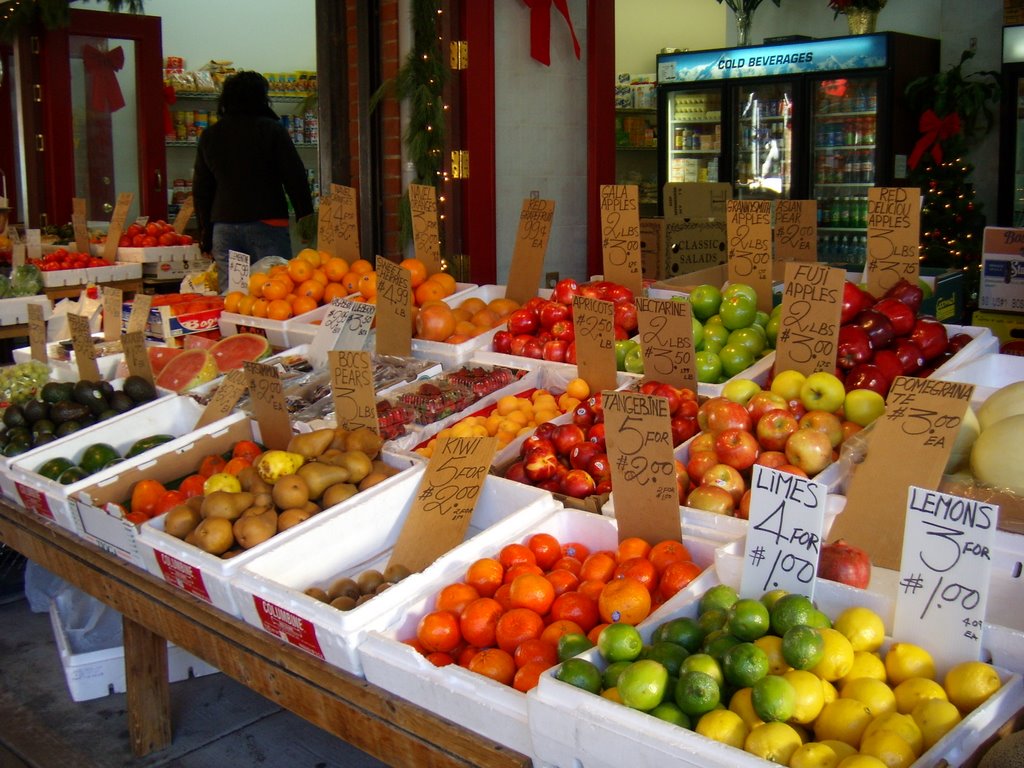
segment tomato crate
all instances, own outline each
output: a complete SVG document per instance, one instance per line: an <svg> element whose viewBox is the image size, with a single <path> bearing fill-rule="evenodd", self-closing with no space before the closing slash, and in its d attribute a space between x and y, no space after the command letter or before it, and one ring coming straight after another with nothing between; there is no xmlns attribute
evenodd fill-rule
<svg viewBox="0 0 1024 768"><path fill-rule="evenodd" d="M123 262L150 264L181 262L199 258L200 254L199 244L193 244L187 245L146 247L119 247L116 251L116 258Z"/></svg>

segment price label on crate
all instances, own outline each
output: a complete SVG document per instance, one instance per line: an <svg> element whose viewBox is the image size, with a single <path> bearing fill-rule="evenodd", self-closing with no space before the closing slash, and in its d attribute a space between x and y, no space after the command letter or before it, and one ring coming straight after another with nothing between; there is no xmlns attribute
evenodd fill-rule
<svg viewBox="0 0 1024 768"><path fill-rule="evenodd" d="M337 350L328 352L328 364L330 369L336 421L337 426L352 429L359 427L367 427L379 435L379 423L376 407L376 396L374 386L372 353L364 351L354 351Z"/></svg>
<svg viewBox="0 0 1024 768"><path fill-rule="evenodd" d="M380 354L385 354L408 357L411 353L412 322L411 317L412 296L411 289L411 273L383 256L378 256L376 260L377 286L377 308L376 351Z"/></svg>
<svg viewBox="0 0 1024 768"><path fill-rule="evenodd" d="M31 303L27 305L28 317L28 332L32 359L48 364L46 329L42 305Z"/></svg>
<svg viewBox="0 0 1024 768"><path fill-rule="evenodd" d="M244 253L232 250L228 251L228 291L231 292L239 291L248 295L248 287L250 279L251 265L251 258L249 254Z"/></svg>
<svg viewBox="0 0 1024 768"><path fill-rule="evenodd" d="M181 204L172 224L174 231L178 234L182 234L187 227L188 223L194 212L194 200L192 195L188 195Z"/></svg>
<svg viewBox="0 0 1024 768"><path fill-rule="evenodd" d="M614 302L580 296L573 296L573 316L578 370L580 377L587 381L592 391L614 389L617 383L616 363L614 349Z"/></svg>
<svg viewBox="0 0 1024 768"><path fill-rule="evenodd" d="M103 317L104 339L110 341L118 339L121 334L123 299L123 293L121 289L108 286L103 286Z"/></svg>
<svg viewBox="0 0 1024 768"><path fill-rule="evenodd" d="M321 197L318 211L317 226L317 240L318 248L334 256L343 258L350 263L360 258L360 247L358 227L358 210L355 188L331 183L329 194Z"/></svg>
<svg viewBox="0 0 1024 768"><path fill-rule="evenodd" d="M285 449L292 436L290 418L278 372L274 366L245 361L244 368L248 381L248 387L253 407L253 412L259 425L262 443L269 449Z"/></svg>
<svg viewBox="0 0 1024 768"><path fill-rule="evenodd" d="M88 319L81 315L71 313L67 315L73 348L80 380L96 382L101 379L96 361L96 353Z"/></svg>
<svg viewBox="0 0 1024 768"><path fill-rule="evenodd" d="M154 376L149 356L146 350L144 332L136 331L125 334L122 338L122 346L130 375L142 377L153 384Z"/></svg>
<svg viewBox="0 0 1024 768"><path fill-rule="evenodd" d="M600 185L600 197L603 274L604 279L628 287L636 297L642 293L642 262L640 242L639 201L637 185Z"/></svg>
<svg viewBox="0 0 1024 768"><path fill-rule="evenodd" d="M555 206L555 201L527 198L523 202L507 280L505 296L514 300L521 305L537 295L549 240Z"/></svg>
<svg viewBox="0 0 1024 768"><path fill-rule="evenodd" d="M132 304L126 329L127 332L145 331L152 306L153 297L149 294L136 293L133 298Z"/></svg>
<svg viewBox="0 0 1024 768"><path fill-rule="evenodd" d="M841 307L845 278L844 270L817 264L792 262L786 264L781 314L776 344L776 371L795 370L805 375L820 371L833 372L836 366Z"/></svg>
<svg viewBox="0 0 1024 768"><path fill-rule="evenodd" d="M920 271L919 253L921 204L919 188L869 188L868 196L866 274L867 289L873 296L883 296L887 290L902 278L916 285Z"/></svg>
<svg viewBox="0 0 1024 768"><path fill-rule="evenodd" d="M906 514L893 635L903 642L915 643L930 649L940 675L960 661L981 659L982 638L999 507L993 504L951 495L911 485L907 495Z"/></svg>
<svg viewBox="0 0 1024 768"><path fill-rule="evenodd" d="M445 438L438 439L389 561L389 565L403 565L413 572L421 571L463 541L498 443L494 437Z"/></svg>
<svg viewBox="0 0 1024 768"><path fill-rule="evenodd" d="M639 338L643 356L645 380L654 380L696 392L697 387L691 306L688 301L679 301L652 299L638 296L635 300L638 311Z"/></svg>
<svg viewBox="0 0 1024 768"><path fill-rule="evenodd" d="M376 306L365 302L356 302L345 299L336 298L331 301L328 310L310 345L308 357L316 368L326 364L328 352L335 349L352 350L360 350L365 347L376 312Z"/></svg>
<svg viewBox="0 0 1024 768"><path fill-rule="evenodd" d="M86 199L77 197L72 199L72 224L76 250L81 253L91 253L87 222Z"/></svg>
<svg viewBox="0 0 1024 768"><path fill-rule="evenodd" d="M245 370L232 370L221 381L214 394L203 411L196 425L197 429L212 423L231 414L239 401L246 391L248 384L248 378Z"/></svg>
<svg viewBox="0 0 1024 768"><path fill-rule="evenodd" d="M817 200L776 200L774 228L774 259L779 261L817 262Z"/></svg>
<svg viewBox="0 0 1024 768"><path fill-rule="evenodd" d="M440 272L442 268L440 246L436 192L435 187L427 185L410 184L408 188L411 216L414 251L416 257L426 265L428 275Z"/></svg>
<svg viewBox="0 0 1024 768"><path fill-rule="evenodd" d="M871 553L873 564L897 571L902 550L907 491L911 485L927 488L937 488L974 390L974 385L911 377L896 377L886 399L885 413L874 422L865 458L851 478L847 492L847 503L843 514L838 516L831 532L832 538L842 538Z"/></svg>
<svg viewBox="0 0 1024 768"><path fill-rule="evenodd" d="M132 203L134 195L130 192L123 192L118 195L108 229L106 240L103 247L102 257L109 262L114 262L120 238L124 231L129 209Z"/></svg>
<svg viewBox="0 0 1024 768"><path fill-rule="evenodd" d="M752 470L749 518L741 582L741 594L759 594L779 588L813 598L828 491L827 486L799 476L754 464Z"/></svg>
<svg viewBox="0 0 1024 768"><path fill-rule="evenodd" d="M741 283L749 285L757 292L757 309L770 313L773 305L772 280L773 275L771 250L772 244L771 200L728 200L727 205L726 230L727 236L727 275L730 283Z"/></svg>
<svg viewBox="0 0 1024 768"><path fill-rule="evenodd" d="M662 397L637 393L608 390L602 392L602 404L605 416L607 447L612 483L615 490L619 540L635 535L652 542L668 539L679 540L681 536L678 489L676 479L668 400Z"/></svg>

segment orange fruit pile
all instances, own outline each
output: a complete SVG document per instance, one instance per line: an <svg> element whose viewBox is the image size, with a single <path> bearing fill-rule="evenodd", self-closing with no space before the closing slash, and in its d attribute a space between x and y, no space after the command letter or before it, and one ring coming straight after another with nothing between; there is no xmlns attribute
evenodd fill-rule
<svg viewBox="0 0 1024 768"><path fill-rule="evenodd" d="M488 302L478 297L469 297L454 305L446 301L430 299L420 303L414 322L414 337L419 339L459 344L505 323L509 315L520 306L513 299L495 298ZM424 285L437 277L436 275L428 279Z"/></svg>
<svg viewBox="0 0 1024 768"><path fill-rule="evenodd" d="M646 618L655 607L699 575L701 568L693 563L684 543L666 540L653 545L638 537L623 538L615 550L591 551L584 543L562 543L549 533L537 533L522 543L509 543L494 557L479 559L469 566L462 581L446 585L437 595L433 610L420 618L415 637L404 640L437 666L456 664L524 692L535 686L542 672L560 662L559 651L571 645L560 638L571 634L573 641L593 644L603 628L614 621L634 625Z"/></svg>

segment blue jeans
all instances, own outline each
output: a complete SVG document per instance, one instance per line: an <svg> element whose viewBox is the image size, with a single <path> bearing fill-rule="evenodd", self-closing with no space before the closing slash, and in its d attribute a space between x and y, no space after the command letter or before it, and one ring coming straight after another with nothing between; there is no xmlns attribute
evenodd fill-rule
<svg viewBox="0 0 1024 768"><path fill-rule="evenodd" d="M213 227L212 244L212 254L218 269L219 292L223 295L228 292L228 251L232 250L248 254L251 264L267 256L278 256L286 260L293 257L289 227L275 226L256 221L245 223L215 223Z"/></svg>

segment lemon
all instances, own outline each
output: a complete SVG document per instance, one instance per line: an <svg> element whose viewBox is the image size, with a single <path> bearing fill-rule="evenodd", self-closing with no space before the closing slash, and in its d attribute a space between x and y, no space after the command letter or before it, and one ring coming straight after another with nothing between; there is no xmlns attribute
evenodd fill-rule
<svg viewBox="0 0 1024 768"><path fill-rule="evenodd" d="M916 754L909 744L893 731L881 730L863 737L860 747L861 754L870 755L878 758L889 768L909 768L916 759Z"/></svg>
<svg viewBox="0 0 1024 768"><path fill-rule="evenodd" d="M726 709L720 709L708 712L702 716L694 729L696 733L716 741L741 749L743 748L750 729L741 717L734 712Z"/></svg>
<svg viewBox="0 0 1024 768"><path fill-rule="evenodd" d="M837 768L888 768L885 763L876 757L870 755L856 754L847 757L840 761Z"/></svg>
<svg viewBox="0 0 1024 768"><path fill-rule="evenodd" d="M894 688L894 693L896 700L897 712L904 714L910 714L921 701L932 699L948 701L948 697L944 688L936 681L926 678L914 677L903 681Z"/></svg>
<svg viewBox="0 0 1024 768"><path fill-rule="evenodd" d="M969 661L958 664L950 669L945 676L944 687L950 701L964 714L968 713L984 702L1002 686L998 673L992 665L976 661Z"/></svg>
<svg viewBox="0 0 1024 768"><path fill-rule="evenodd" d="M804 743L791 757L789 763L789 768L835 768L841 759L832 748L819 742Z"/></svg>
<svg viewBox="0 0 1024 768"><path fill-rule="evenodd" d="M854 651L854 658L853 665L848 673L839 681L840 686L854 679L865 677L880 680L884 682L887 678L884 663L876 653L862 650Z"/></svg>
<svg viewBox="0 0 1024 768"><path fill-rule="evenodd" d="M864 731L873 718L867 707L859 700L840 697L834 701L825 705L814 724L814 730L815 736L818 741L833 739L846 743L854 747L858 747Z"/></svg>
<svg viewBox="0 0 1024 768"><path fill-rule="evenodd" d="M911 716L893 712L876 716L868 725L863 732L862 741L880 731L888 731L894 733L906 742L916 754L920 754L923 750L924 743L921 731L917 724Z"/></svg>
<svg viewBox="0 0 1024 768"><path fill-rule="evenodd" d="M753 707L752 698L752 689L748 687L737 690L730 699L729 706L729 710L739 715L751 730L755 727L764 723L765 721L759 717Z"/></svg>
<svg viewBox="0 0 1024 768"><path fill-rule="evenodd" d="M884 659L887 675L891 684L898 685L911 677L921 677L934 679L936 672L934 660L929 652L919 646L909 643L896 643L891 646Z"/></svg>
<svg viewBox="0 0 1024 768"><path fill-rule="evenodd" d="M801 737L795 729L783 722L768 722L753 728L748 735L744 744L745 751L763 759L784 765L788 764L793 755L802 745Z"/></svg>
<svg viewBox="0 0 1024 768"><path fill-rule="evenodd" d="M896 702L894 693L885 682L872 678L863 677L852 680L842 686L840 690L841 697L857 699L865 704L873 717L892 712L896 712Z"/></svg>
<svg viewBox="0 0 1024 768"><path fill-rule="evenodd" d="M838 680L846 675L852 669L854 661L854 652L849 640L837 630L829 628L821 628L817 630L824 641L823 655L821 661L810 670L814 673L825 680L832 681Z"/></svg>
<svg viewBox="0 0 1024 768"><path fill-rule="evenodd" d="M885 634L884 623L879 615L866 607L854 606L844 610L835 620L833 627L847 638L855 651L876 651L881 647Z"/></svg>
<svg viewBox="0 0 1024 768"><path fill-rule="evenodd" d="M840 761L849 756L857 754L856 748L842 741L831 739L827 739L817 742L831 748L838 757Z"/></svg>
<svg viewBox="0 0 1024 768"><path fill-rule="evenodd" d="M753 644L765 651L768 658L769 666L768 670L770 674L780 675L792 668L786 662L782 653L782 638L776 635L768 634L756 639Z"/></svg>
<svg viewBox="0 0 1024 768"><path fill-rule="evenodd" d="M791 684L795 692L795 696L793 713L790 718L790 722L806 725L812 723L824 707L824 693L820 679L812 673L804 670L792 670L783 674L783 678Z"/></svg>
<svg viewBox="0 0 1024 768"><path fill-rule="evenodd" d="M944 699L934 698L920 700L912 711L911 715L921 731L925 750L929 749L937 742L950 730L960 722L961 718L959 711L955 705Z"/></svg>
<svg viewBox="0 0 1024 768"><path fill-rule="evenodd" d="M825 704L835 701L839 696L838 691L835 686L830 682L822 679L821 682L823 690L823 695Z"/></svg>

